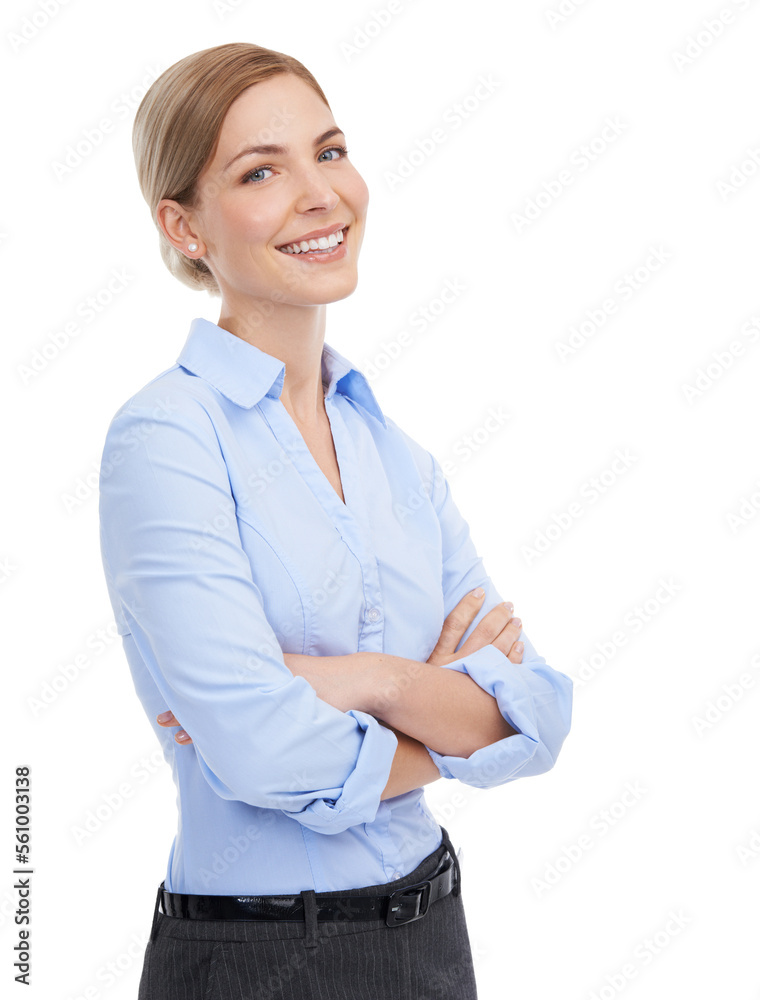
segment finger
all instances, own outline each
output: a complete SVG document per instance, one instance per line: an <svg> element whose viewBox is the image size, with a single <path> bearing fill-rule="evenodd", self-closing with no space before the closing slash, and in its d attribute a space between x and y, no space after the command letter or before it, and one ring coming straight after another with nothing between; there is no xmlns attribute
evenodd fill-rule
<svg viewBox="0 0 760 1000"><path fill-rule="evenodd" d="M171 711L167 711L157 715L157 722L161 725L167 727L180 725L179 721L176 719Z"/></svg>
<svg viewBox="0 0 760 1000"><path fill-rule="evenodd" d="M458 644L465 632L476 616L481 607L485 594L478 596L471 592L464 596L444 620L441 634L430 656L449 656L455 652Z"/></svg>
<svg viewBox="0 0 760 1000"><path fill-rule="evenodd" d="M520 641L516 641L507 655L509 660L514 663L521 663L524 650L524 644Z"/></svg>
<svg viewBox="0 0 760 1000"><path fill-rule="evenodd" d="M504 629L514 613L514 607L512 602L503 602L486 613L458 652L459 656L471 654L483 646L494 642Z"/></svg>
<svg viewBox="0 0 760 1000"><path fill-rule="evenodd" d="M167 711L157 715L157 720L159 724L165 727L181 726L181 724L175 717L171 711ZM182 745L193 742L191 737L182 729L180 729L174 736L174 740Z"/></svg>
<svg viewBox="0 0 760 1000"><path fill-rule="evenodd" d="M514 617L507 624L498 636L492 640L492 644L496 646L506 655L509 656L520 637L522 630L522 622L520 618ZM522 662L519 660L513 660L513 662Z"/></svg>

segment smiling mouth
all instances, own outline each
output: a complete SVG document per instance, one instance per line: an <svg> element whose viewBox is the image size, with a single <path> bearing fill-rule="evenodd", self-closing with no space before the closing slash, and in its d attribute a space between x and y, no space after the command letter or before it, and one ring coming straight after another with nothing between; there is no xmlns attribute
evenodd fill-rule
<svg viewBox="0 0 760 1000"><path fill-rule="evenodd" d="M327 253L342 243L349 227L347 226L341 230L327 237L321 237L288 244L277 248L281 252L288 254L315 253Z"/></svg>

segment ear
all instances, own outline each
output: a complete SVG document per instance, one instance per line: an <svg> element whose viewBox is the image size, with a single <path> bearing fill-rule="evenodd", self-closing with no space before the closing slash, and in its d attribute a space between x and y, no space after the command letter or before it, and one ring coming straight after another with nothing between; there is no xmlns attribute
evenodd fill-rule
<svg viewBox="0 0 760 1000"><path fill-rule="evenodd" d="M193 226L192 220L187 210L177 202L169 199L164 199L158 204L156 212L157 221L169 242L179 251L194 259L202 257L206 248ZM197 249L193 251L188 250L189 244L196 244Z"/></svg>

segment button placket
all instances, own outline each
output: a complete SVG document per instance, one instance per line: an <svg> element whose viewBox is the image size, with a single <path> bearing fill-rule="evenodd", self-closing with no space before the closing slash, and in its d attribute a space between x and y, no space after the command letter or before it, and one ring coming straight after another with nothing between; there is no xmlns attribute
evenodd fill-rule
<svg viewBox="0 0 760 1000"><path fill-rule="evenodd" d="M371 546L372 530L360 476L359 463L354 443L341 414L341 407L350 405L337 393L325 399L341 471L344 494L350 501L351 524L350 529L350 545L361 565L363 584L364 611L359 638L359 650L383 652L384 617L382 613L382 595L380 585L378 563Z"/></svg>

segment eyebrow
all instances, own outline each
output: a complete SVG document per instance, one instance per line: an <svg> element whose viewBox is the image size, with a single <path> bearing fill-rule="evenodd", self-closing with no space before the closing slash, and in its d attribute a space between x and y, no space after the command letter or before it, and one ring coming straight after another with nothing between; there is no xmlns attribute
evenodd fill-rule
<svg viewBox="0 0 760 1000"><path fill-rule="evenodd" d="M266 155L264 156L285 155L288 151L287 145L271 144L261 144L263 145L248 146L243 149L234 156L223 168L221 173L225 174L237 160L243 157L253 155ZM336 135L344 135L341 129L337 127L333 127L320 135L314 140L313 145L315 148Z"/></svg>

